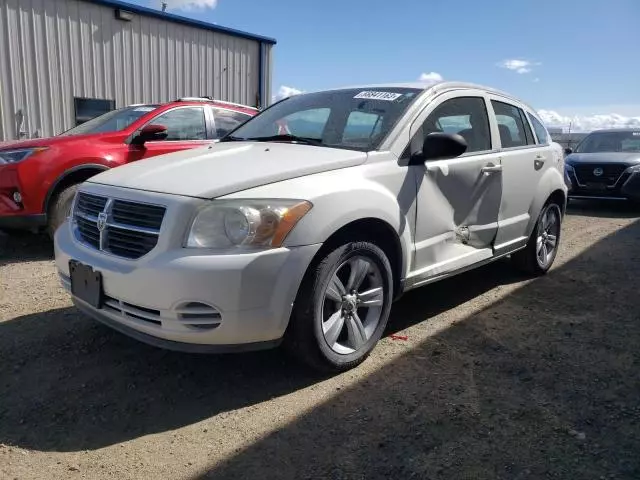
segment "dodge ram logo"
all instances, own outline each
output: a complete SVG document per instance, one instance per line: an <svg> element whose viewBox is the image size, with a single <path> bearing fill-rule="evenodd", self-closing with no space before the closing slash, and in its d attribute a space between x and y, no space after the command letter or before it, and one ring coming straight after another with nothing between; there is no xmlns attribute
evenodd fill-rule
<svg viewBox="0 0 640 480"><path fill-rule="evenodd" d="M105 229L107 222L108 217L107 213L103 212L99 213L99 214L97 218L97 227L100 232L101 232Z"/></svg>
<svg viewBox="0 0 640 480"><path fill-rule="evenodd" d="M602 168L598 167L599 168L595 168L593 171L594 176L599 177L603 175L603 173L604 173Z"/></svg>

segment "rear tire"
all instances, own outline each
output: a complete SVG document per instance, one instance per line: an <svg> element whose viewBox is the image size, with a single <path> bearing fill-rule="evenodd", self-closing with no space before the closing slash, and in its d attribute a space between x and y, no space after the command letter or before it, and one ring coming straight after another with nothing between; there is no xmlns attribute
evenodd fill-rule
<svg viewBox="0 0 640 480"><path fill-rule="evenodd" d="M525 248L511 255L511 259L515 266L522 271L530 275L537 276L544 275L551 267L557 255L561 235L562 211L560 205L553 201L549 201L542 209L532 233Z"/></svg>
<svg viewBox="0 0 640 480"><path fill-rule="evenodd" d="M389 317L393 295L393 276L390 263L384 252L377 246L368 242L350 242L339 246L326 254L320 261L312 264L301 283L284 340L284 347L298 359L318 370L328 372L338 372L348 370L362 363L369 355L383 334Z"/></svg>
<svg viewBox="0 0 640 480"><path fill-rule="evenodd" d="M65 188L57 194L53 200L48 213L48 224L47 229L49 237L53 240L56 231L70 214L72 203L78 187L78 183Z"/></svg>

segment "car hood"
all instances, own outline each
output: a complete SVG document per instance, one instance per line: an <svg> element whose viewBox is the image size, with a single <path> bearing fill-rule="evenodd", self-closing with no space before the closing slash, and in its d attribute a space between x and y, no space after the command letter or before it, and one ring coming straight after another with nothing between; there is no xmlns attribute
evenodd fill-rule
<svg viewBox="0 0 640 480"><path fill-rule="evenodd" d="M164 155L115 168L99 174L91 178L89 182L94 183L155 192L209 199L263 185L316 173L359 165L366 161L368 155L362 152L286 143L236 142L224 142Z"/></svg>
<svg viewBox="0 0 640 480"><path fill-rule="evenodd" d="M122 134L122 132L103 132L103 133L57 136L29 139L15 140L4 142L0 142L0 149L2 150L39 147L50 146L72 142L79 141L92 141L102 139L113 135L117 136Z"/></svg>
<svg viewBox="0 0 640 480"><path fill-rule="evenodd" d="M634 152L600 152L596 153L573 153L566 157L565 163L569 164L590 163L600 163L604 164L611 163L621 163L631 165L640 163L640 153Z"/></svg>

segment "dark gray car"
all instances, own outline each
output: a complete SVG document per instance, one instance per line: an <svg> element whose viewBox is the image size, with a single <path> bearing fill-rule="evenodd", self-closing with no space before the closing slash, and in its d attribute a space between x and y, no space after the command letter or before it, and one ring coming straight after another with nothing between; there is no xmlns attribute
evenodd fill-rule
<svg viewBox="0 0 640 480"><path fill-rule="evenodd" d="M590 198L640 201L640 127L636 129L611 129L594 131L582 140L575 150L566 149L567 156L565 160L565 181L569 189L569 198Z"/></svg>

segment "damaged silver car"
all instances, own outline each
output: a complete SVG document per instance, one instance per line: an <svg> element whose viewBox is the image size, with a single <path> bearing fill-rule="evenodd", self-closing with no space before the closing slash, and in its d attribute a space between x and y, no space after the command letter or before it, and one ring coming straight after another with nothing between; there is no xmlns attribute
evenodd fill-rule
<svg viewBox="0 0 640 480"><path fill-rule="evenodd" d="M431 85L415 84L364 86L297 95L272 105L212 145L127 165L93 177L79 188L69 221L58 230L55 239L56 261L62 283L70 292L76 306L87 314L136 339L165 348L195 352L221 352L267 348L282 344L304 361L318 368L338 371L353 367L368 357L385 330L392 303L401 293L508 256L520 268L536 276L548 272L557 254L567 194L561 146L554 143L533 108L500 91L470 84L444 82Z"/></svg>

